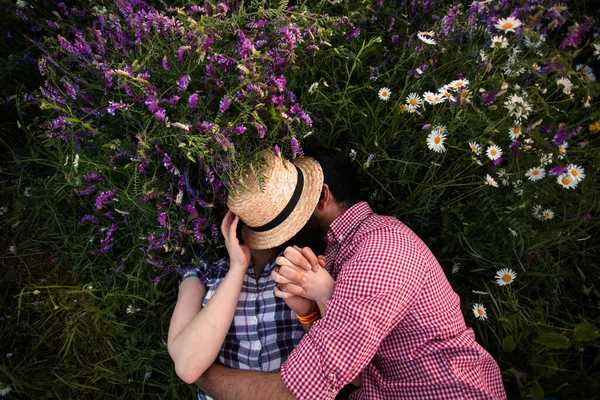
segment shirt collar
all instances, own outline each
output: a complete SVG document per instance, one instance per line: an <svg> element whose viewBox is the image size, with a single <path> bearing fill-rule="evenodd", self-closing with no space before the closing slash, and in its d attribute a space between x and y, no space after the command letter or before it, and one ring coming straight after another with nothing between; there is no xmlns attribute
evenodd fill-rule
<svg viewBox="0 0 600 400"><path fill-rule="evenodd" d="M354 205L340 215L332 222L328 235L329 240L333 239L340 243L346 239L349 233L351 233L354 228L373 212L368 203L363 201Z"/></svg>

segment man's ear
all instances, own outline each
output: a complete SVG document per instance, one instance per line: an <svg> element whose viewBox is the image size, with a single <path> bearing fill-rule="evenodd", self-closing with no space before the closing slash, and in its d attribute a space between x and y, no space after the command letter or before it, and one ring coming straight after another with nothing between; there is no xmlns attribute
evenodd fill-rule
<svg viewBox="0 0 600 400"><path fill-rule="evenodd" d="M333 199L332 194L327 184L323 184L323 186L319 200L319 201L317 206L319 210L324 210L330 203Z"/></svg>

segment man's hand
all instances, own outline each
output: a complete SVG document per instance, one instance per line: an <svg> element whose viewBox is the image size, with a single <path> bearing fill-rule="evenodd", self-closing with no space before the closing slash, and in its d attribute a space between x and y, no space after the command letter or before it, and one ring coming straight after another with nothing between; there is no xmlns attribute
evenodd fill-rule
<svg viewBox="0 0 600 400"><path fill-rule="evenodd" d="M292 300L294 296L299 296L324 304L331 298L333 291L333 280L327 271L323 267L327 264L324 256L315 257L311 250L308 256L313 260L309 261L304 255L307 248L300 250L296 248L288 248L282 257L278 257L276 261L280 267L278 271L272 271L272 278L278 283L278 287L275 292L277 296L283 298L287 301ZM318 264L317 271L306 268L314 261ZM290 254L293 261L288 258Z"/></svg>

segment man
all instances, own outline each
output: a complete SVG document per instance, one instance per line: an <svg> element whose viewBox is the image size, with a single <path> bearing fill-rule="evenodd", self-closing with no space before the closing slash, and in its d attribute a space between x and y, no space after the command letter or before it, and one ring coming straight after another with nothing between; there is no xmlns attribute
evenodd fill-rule
<svg viewBox="0 0 600 400"><path fill-rule="evenodd" d="M465 325L458 296L452 290L433 254L415 234L397 219L374 214L366 202L358 202L350 165L338 154L318 154L313 157L320 163L324 173L324 183L320 199L310 222L327 236L327 270L335 282L331 299L320 305L325 315L312 326L277 374L234 371L218 366L212 366L196 384L220 399L240 398L251 399L333 399L345 385L360 376L363 384L351 395L351 399L506 399L499 369L495 361L475 340L472 330ZM310 271L303 269L307 263L313 266L318 262L309 249L286 249L279 273L273 273L292 310L298 294L317 301L327 290L327 277L316 266Z"/></svg>

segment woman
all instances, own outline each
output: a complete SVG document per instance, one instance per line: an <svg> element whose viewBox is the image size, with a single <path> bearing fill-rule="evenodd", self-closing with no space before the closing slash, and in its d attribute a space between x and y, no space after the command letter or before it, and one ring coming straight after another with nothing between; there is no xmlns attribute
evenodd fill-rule
<svg viewBox="0 0 600 400"><path fill-rule="evenodd" d="M275 282L270 273L277 268L275 261L280 246L301 230L309 219L318 201L323 180L322 170L317 162L309 158L300 159L293 164L272 153L263 153L264 166L262 179L247 175L238 186L247 190L229 194L228 211L220 227L230 259L216 263L209 279L199 279L206 273L206 266L196 268L184 275L169 330L168 349L179 377L187 383L194 383L215 360L228 367L269 372L277 371L304 334L303 324L308 326L315 318L313 302L299 298L294 307L298 315L274 294ZM241 231L245 244L241 244L237 236L237 228L240 218L246 224ZM198 398L209 398L201 392Z"/></svg>

